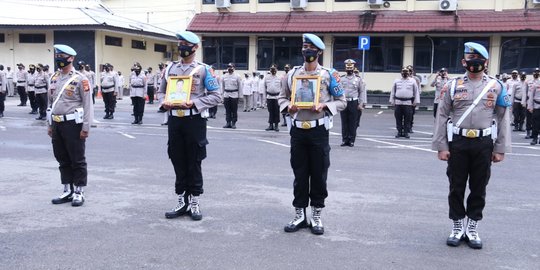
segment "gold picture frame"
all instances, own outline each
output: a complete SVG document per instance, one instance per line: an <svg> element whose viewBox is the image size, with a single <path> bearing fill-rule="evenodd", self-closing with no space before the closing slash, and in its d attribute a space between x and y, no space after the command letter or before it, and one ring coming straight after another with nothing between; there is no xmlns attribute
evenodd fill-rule
<svg viewBox="0 0 540 270"><path fill-rule="evenodd" d="M170 76L167 81L167 85L165 99L166 102L169 102L174 105L178 105L190 101L190 97L192 85L193 80L191 76Z"/></svg>
<svg viewBox="0 0 540 270"><path fill-rule="evenodd" d="M319 94L321 81L321 77L316 75L304 75L302 76L295 76L293 77L291 93L291 105L295 105L301 109L309 109L319 104Z"/></svg>

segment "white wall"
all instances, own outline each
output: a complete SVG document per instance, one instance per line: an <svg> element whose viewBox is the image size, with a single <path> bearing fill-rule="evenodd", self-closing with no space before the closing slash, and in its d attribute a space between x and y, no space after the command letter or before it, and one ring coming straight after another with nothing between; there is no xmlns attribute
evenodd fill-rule
<svg viewBox="0 0 540 270"><path fill-rule="evenodd" d="M47 64L52 67L54 54L53 47L53 31L35 30L26 30L22 31L8 30L0 30L0 33L4 33L5 37L5 42L0 44L0 64L2 64L6 67L8 66L12 68L12 70L16 70L16 63L23 63L27 69L30 63L35 65L39 63ZM46 34L46 43L19 43L19 33Z"/></svg>

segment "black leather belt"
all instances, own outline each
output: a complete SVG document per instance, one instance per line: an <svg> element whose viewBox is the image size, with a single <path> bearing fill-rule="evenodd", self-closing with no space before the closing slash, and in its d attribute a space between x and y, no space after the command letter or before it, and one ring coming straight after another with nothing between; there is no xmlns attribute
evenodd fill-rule
<svg viewBox="0 0 540 270"><path fill-rule="evenodd" d="M104 89L109 89L114 87L114 84L113 86L105 87L102 86L101 88Z"/></svg>
<svg viewBox="0 0 540 270"><path fill-rule="evenodd" d="M411 101L415 98L414 97L408 98L404 98L394 97L394 98L399 100L402 101Z"/></svg>
<svg viewBox="0 0 540 270"><path fill-rule="evenodd" d="M540 101L532 100L535 102L533 103L540 104Z"/></svg>
<svg viewBox="0 0 540 270"><path fill-rule="evenodd" d="M131 87L136 88L142 88L145 86L143 85L131 85Z"/></svg>
<svg viewBox="0 0 540 270"><path fill-rule="evenodd" d="M35 86L36 89L41 89L46 88L46 84L45 86Z"/></svg>
<svg viewBox="0 0 540 270"><path fill-rule="evenodd" d="M28 86L34 86L34 84L28 84Z"/></svg>
<svg viewBox="0 0 540 270"><path fill-rule="evenodd" d="M238 90L228 90L226 89L223 91L228 92L237 92L240 90L236 89Z"/></svg>
<svg viewBox="0 0 540 270"><path fill-rule="evenodd" d="M16 81L19 83L23 83L27 81L25 81Z"/></svg>
<svg viewBox="0 0 540 270"><path fill-rule="evenodd" d="M277 96L280 94L278 93L266 93L270 96Z"/></svg>

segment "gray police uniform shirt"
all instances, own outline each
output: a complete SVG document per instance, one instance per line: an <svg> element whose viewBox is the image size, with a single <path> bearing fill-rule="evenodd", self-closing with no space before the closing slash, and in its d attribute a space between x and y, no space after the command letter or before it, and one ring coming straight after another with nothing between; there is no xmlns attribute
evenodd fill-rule
<svg viewBox="0 0 540 270"><path fill-rule="evenodd" d="M156 77L155 75L157 74L153 73L148 73L146 76L147 82L147 86L155 86Z"/></svg>
<svg viewBox="0 0 540 270"><path fill-rule="evenodd" d="M94 72L90 70L86 72L86 75L90 83L92 90L96 85L96 77L95 72Z"/></svg>
<svg viewBox="0 0 540 270"><path fill-rule="evenodd" d="M37 73L35 72L33 73L28 73L27 89L26 87L27 92L35 92L35 88L34 90L35 84L35 77Z"/></svg>
<svg viewBox="0 0 540 270"><path fill-rule="evenodd" d="M118 78L118 77L115 72L111 71L107 72L102 72L101 75L101 91L104 93L108 93L112 92L117 91L117 85L119 85Z"/></svg>
<svg viewBox="0 0 540 270"><path fill-rule="evenodd" d="M48 74L42 71L40 72L36 72L35 77L35 85L34 87L36 94L40 94L47 93L47 91L49 87L49 79Z"/></svg>
<svg viewBox="0 0 540 270"><path fill-rule="evenodd" d="M314 71L306 71L304 66L295 66L283 79L282 85L283 85L282 91L278 97L278 104L279 102L281 112L287 112L291 99L291 93L292 83L295 76L308 75L316 75L321 77L319 100L319 103L325 103L327 107L326 109L332 116L335 115L346 107L346 100L339 82L340 78L338 72L333 69L329 69L318 65ZM301 109L291 117L295 120L306 121L316 120L325 117L325 110L319 113L311 110L312 109Z"/></svg>
<svg viewBox="0 0 540 270"><path fill-rule="evenodd" d="M58 71L51 77L50 86L48 93L48 107L51 108L53 103L57 98L68 80L73 76L76 78L68 84L62 94L59 98L52 112L53 115L64 115L73 114L77 108L83 107L84 111L82 130L85 131L89 131L91 122L93 121L93 111L92 94L89 81L85 76L74 69L72 69L68 74L64 74Z"/></svg>
<svg viewBox="0 0 540 270"><path fill-rule="evenodd" d="M276 75L273 75L269 74L271 75L267 75L264 77L263 86L264 92L266 95L267 99L278 99L278 95L280 94L282 87L282 78L281 78Z"/></svg>
<svg viewBox="0 0 540 270"><path fill-rule="evenodd" d="M527 108L530 109L540 109L540 79L533 79L529 81L528 86L528 95L529 97L527 103Z"/></svg>
<svg viewBox="0 0 540 270"><path fill-rule="evenodd" d="M520 103L524 106L526 106L527 88L528 90L527 83L524 79L523 81L519 80L518 83L516 83L512 85L513 89L513 102L516 103Z"/></svg>
<svg viewBox="0 0 540 270"><path fill-rule="evenodd" d="M27 71L23 70L18 70L16 73L16 85L17 87L21 86L26 87L28 79L28 77L29 73Z"/></svg>
<svg viewBox="0 0 540 270"><path fill-rule="evenodd" d="M239 98L242 93L242 81L239 75L235 74L234 71L231 75L228 72L224 74L221 78L223 93L223 97L226 98Z"/></svg>
<svg viewBox="0 0 540 270"><path fill-rule="evenodd" d="M190 100L194 103L194 107L200 112L215 106L221 102L221 97L219 94L219 85L217 81L212 68L206 64L196 61L194 61L186 65L182 64L182 61L177 61L170 63L166 70L167 74L162 77L158 93L165 94L167 86L167 81L170 76L188 76L193 73L192 86L190 97Z"/></svg>
<svg viewBox="0 0 540 270"><path fill-rule="evenodd" d="M441 151L449 151L447 131L447 121L450 117L455 125L465 112L471 105L490 81L495 79L486 75L479 81L473 82L465 75L449 81L443 88L443 98L439 104L435 124L435 129L432 141L432 150ZM465 117L460 127L466 129L483 129L490 128L494 119L497 123L498 129L497 139L494 143L494 152L499 153L511 152L511 136L509 136L509 109L511 102L505 88L497 81L492 88L490 88L470 114ZM456 79L456 84L453 96L451 98L451 84Z"/></svg>
<svg viewBox="0 0 540 270"><path fill-rule="evenodd" d="M367 99L367 95L364 86L363 80L359 77L353 74L354 75L341 75L340 83L344 91L345 97L348 102L353 100L358 99L358 104L361 105L365 103Z"/></svg>
<svg viewBox="0 0 540 270"><path fill-rule="evenodd" d="M507 83L507 88L508 94L512 97L516 96L515 95L516 85L518 85L520 82L519 78L514 79L516 80L512 79L507 80L506 85ZM511 100L513 100L512 98Z"/></svg>
<svg viewBox="0 0 540 270"><path fill-rule="evenodd" d="M416 80L409 77L405 78L401 77L401 78L395 80L391 91L390 96L389 102L394 105L412 105L420 103L420 97L418 85Z"/></svg>
<svg viewBox="0 0 540 270"><path fill-rule="evenodd" d="M145 94L147 89L147 81L146 76L141 72L138 76L134 71L131 75L130 80L130 97L144 97Z"/></svg>
<svg viewBox="0 0 540 270"><path fill-rule="evenodd" d="M442 97L442 93L441 91L444 86L448 81L448 77L443 78L439 76L431 83L432 88L433 87L435 87L435 91L434 104L438 104L440 101Z"/></svg>
<svg viewBox="0 0 540 270"><path fill-rule="evenodd" d="M0 72L0 92L5 93L7 90L7 85L8 83L6 74L3 70L1 71Z"/></svg>

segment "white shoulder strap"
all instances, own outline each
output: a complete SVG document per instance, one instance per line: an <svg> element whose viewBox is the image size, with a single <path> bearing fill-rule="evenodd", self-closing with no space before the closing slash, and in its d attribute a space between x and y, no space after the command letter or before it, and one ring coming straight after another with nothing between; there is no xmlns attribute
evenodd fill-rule
<svg viewBox="0 0 540 270"><path fill-rule="evenodd" d="M66 88L77 76L77 74L75 74L68 79L68 80L63 86L60 92L57 97L53 103L51 107L51 111L54 111L54 109L61 96Z"/></svg>
<svg viewBox="0 0 540 270"><path fill-rule="evenodd" d="M492 88L497 81L498 80L492 79L483 89L482 91L469 107L464 113L461 117L456 124L456 127L458 127L458 129L464 120L472 111L480 101L485 94L487 93L490 88Z"/></svg>
<svg viewBox="0 0 540 270"><path fill-rule="evenodd" d="M452 101L454 100L454 96L455 92L456 83L458 79L457 78L453 80L451 86L449 93L450 97Z"/></svg>

